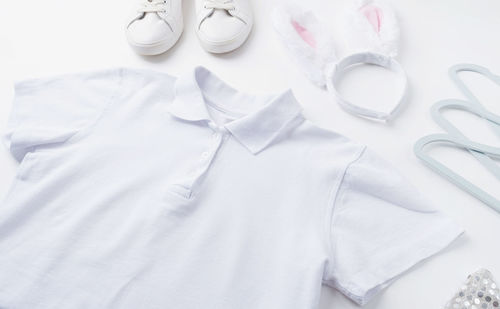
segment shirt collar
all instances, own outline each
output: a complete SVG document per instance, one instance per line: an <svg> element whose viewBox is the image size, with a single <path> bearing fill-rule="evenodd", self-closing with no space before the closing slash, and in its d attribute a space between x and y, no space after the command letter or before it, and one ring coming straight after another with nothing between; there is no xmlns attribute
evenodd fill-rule
<svg viewBox="0 0 500 309"><path fill-rule="evenodd" d="M275 96L258 109L253 111L225 124L224 127L242 144L251 152L256 154L273 143L280 135L293 128L302 121L302 109L290 89L283 93ZM241 93L223 82L204 67L198 67L177 79L175 86L175 98L168 108L169 113L178 118L189 121L201 121L212 122L207 109L207 105L200 84L205 89L210 88L223 101L226 96L240 96L247 99L252 97ZM236 110L239 106L234 106Z"/></svg>

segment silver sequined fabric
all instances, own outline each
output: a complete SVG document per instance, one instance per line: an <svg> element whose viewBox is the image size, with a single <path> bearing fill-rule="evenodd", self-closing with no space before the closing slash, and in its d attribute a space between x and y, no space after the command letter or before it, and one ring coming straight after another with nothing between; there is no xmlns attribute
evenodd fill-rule
<svg viewBox="0 0 500 309"><path fill-rule="evenodd" d="M451 300L445 305L444 309L500 309L500 291L498 285L494 280L491 273L485 269L481 269L473 274L469 275L465 283Z"/></svg>

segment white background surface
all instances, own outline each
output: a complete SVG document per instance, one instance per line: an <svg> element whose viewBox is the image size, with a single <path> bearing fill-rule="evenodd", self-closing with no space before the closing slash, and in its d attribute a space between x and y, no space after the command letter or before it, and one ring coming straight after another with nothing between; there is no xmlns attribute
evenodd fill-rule
<svg viewBox="0 0 500 309"><path fill-rule="evenodd" d="M466 228L466 234L439 255L417 266L398 280L387 290L375 298L366 308L400 309L423 308L441 308L469 273L480 267L489 268L500 281L500 215L427 169L412 153L413 143L421 136L442 131L431 119L428 108L439 99L463 98L447 77L447 67L457 63L468 62L483 65L500 74L500 0L416 0L394 1L403 34L399 59L409 74L410 88L409 103L393 122L387 125L360 119L346 113L322 90L309 83L287 55L272 29L270 12L276 1L253 0L255 27L247 43L240 49L230 54L215 56L204 52L198 44L194 31L194 0L184 0L185 32L176 46L164 55L146 58L134 54L125 41L123 28L130 5L129 0L42 1L26 0L21 1L3 1L0 11L0 125L4 129L10 108L13 80L54 74L121 66L149 68L177 75L198 64L206 66L238 89L254 93L276 92L291 87L304 107L306 116L321 126L329 128L368 145L389 160L398 168L445 213L454 218ZM378 107L394 95L391 90L390 75L371 68L361 68L345 77L342 87L346 94ZM436 158L466 175L500 198L500 184L464 151L440 147L431 151ZM343 55L343 29L339 21L345 0L316 0L307 2L329 26L338 41L339 54ZM484 124L473 117L457 112L448 114L472 138L498 146L499 142ZM491 110L500 114L500 88L471 74L465 77ZM0 150L0 196L4 196L15 174L16 164L7 151ZM354 304L337 292L324 287L320 308L357 308Z"/></svg>

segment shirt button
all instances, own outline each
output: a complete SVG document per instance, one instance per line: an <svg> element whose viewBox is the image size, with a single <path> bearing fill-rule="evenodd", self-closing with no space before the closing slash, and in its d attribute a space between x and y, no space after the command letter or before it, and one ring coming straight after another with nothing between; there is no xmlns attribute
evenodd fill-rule
<svg viewBox="0 0 500 309"><path fill-rule="evenodd" d="M206 158L210 155L209 154L208 152L203 152L201 156L203 157L201 158Z"/></svg>

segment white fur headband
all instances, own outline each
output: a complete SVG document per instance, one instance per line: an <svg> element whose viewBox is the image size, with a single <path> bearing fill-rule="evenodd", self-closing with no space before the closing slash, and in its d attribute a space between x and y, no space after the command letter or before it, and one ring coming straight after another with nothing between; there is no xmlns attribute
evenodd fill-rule
<svg viewBox="0 0 500 309"><path fill-rule="evenodd" d="M347 17L348 24L346 28L348 33L347 37L349 48L355 52L339 60L335 52L334 41L324 25L320 23L313 12L287 2L275 10L274 25L276 30L289 51L297 61L302 70L311 81L320 86L326 86L343 108L356 115L373 119L388 120L394 115L405 99L407 83L406 74L399 63L394 59L398 52L399 27L393 10L385 3L379 0L363 0L352 3L348 10ZM336 88L336 84L346 69L354 65L363 63L374 64L391 70L398 74L404 85L400 99L390 112L385 112L369 109L353 104L342 97Z"/></svg>

